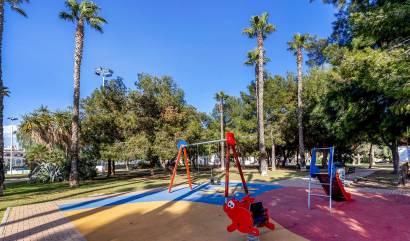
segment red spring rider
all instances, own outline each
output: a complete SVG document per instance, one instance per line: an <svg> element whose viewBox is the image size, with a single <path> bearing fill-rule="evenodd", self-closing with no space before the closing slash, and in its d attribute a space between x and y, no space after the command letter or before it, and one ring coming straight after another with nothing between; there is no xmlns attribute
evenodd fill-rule
<svg viewBox="0 0 410 241"><path fill-rule="evenodd" d="M248 190L246 182L244 178L238 155L235 149L236 142L233 133L227 131L226 136L227 149L226 152L226 160L225 165L226 169L225 182L225 202L223 209L232 222L227 228L228 233L237 230L240 232L255 236L259 236L259 232L258 227L266 227L274 231L275 225L270 220L267 209L264 208L261 202L254 202L255 199L250 196ZM229 177L230 151L232 151L236 165L238 169L246 196L241 201L234 198L228 199L229 191Z"/></svg>

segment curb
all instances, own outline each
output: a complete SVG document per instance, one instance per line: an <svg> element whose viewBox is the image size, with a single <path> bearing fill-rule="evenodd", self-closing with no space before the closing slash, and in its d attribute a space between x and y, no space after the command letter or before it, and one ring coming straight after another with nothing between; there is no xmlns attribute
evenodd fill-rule
<svg viewBox="0 0 410 241"><path fill-rule="evenodd" d="M0 235L1 237L4 233L6 223L11 209L9 206L6 210L2 220L0 224Z"/></svg>

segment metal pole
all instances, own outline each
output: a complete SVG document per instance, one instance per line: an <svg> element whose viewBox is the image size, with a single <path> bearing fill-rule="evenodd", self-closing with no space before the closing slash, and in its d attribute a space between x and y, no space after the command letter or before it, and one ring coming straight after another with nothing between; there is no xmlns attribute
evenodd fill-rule
<svg viewBox="0 0 410 241"><path fill-rule="evenodd" d="M208 144L220 142L225 142L226 140L227 139L222 139L220 140L214 140L201 142L189 144L185 145L188 146L193 146L197 145Z"/></svg>
<svg viewBox="0 0 410 241"><path fill-rule="evenodd" d="M12 119L11 132L11 142L10 157L10 174L14 174L12 172L13 156L13 121Z"/></svg>
<svg viewBox="0 0 410 241"><path fill-rule="evenodd" d="M330 179L329 186L330 184L329 191L330 189L329 194L330 194L329 197L329 210L331 213L332 205L332 192L333 176L333 157L332 159L331 161L329 158L329 163L331 166L330 171L331 169L330 177ZM331 155L332 158L333 156L333 148L330 149Z"/></svg>
<svg viewBox="0 0 410 241"><path fill-rule="evenodd" d="M199 173L199 154L198 145L196 149L198 149L195 151L197 151L196 155L197 153L197 159L196 157L197 165L197 173Z"/></svg>
<svg viewBox="0 0 410 241"><path fill-rule="evenodd" d="M14 121L18 120L18 118L14 117L8 117L8 118L11 122L11 144L10 155L11 153L10 158L10 174L12 174L12 170L13 154L13 136L14 132L13 127Z"/></svg>
<svg viewBox="0 0 410 241"><path fill-rule="evenodd" d="M308 191L308 209L310 209L311 199L310 201L311 197L311 176L309 172L309 176Z"/></svg>

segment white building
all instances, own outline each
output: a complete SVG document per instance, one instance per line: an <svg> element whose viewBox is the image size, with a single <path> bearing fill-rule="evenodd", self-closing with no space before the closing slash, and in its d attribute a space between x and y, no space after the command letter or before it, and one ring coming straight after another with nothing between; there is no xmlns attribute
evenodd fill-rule
<svg viewBox="0 0 410 241"><path fill-rule="evenodd" d="M5 169L7 172L7 174L21 174L28 173L29 171L27 165L26 159L25 158L25 154L24 150L20 149L16 149L16 147L15 146L11 152L11 148L8 147L4 149L4 159ZM10 163L12 160L12 172L10 172ZM12 154L13 156L10 155Z"/></svg>
<svg viewBox="0 0 410 241"><path fill-rule="evenodd" d="M26 161L25 156L25 151L20 148L16 137L16 133L18 129L18 125L3 125L4 148L4 154L3 158L4 158L5 169L7 172L7 174L21 174L29 172ZM10 172L10 163L12 159L12 168L12 172ZM13 145L13 150L11 150L11 145ZM11 158L11 152L13 156Z"/></svg>

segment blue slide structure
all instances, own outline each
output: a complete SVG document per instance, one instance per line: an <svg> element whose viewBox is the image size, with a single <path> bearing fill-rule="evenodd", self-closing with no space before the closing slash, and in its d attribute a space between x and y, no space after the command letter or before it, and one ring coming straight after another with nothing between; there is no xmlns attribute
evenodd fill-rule
<svg viewBox="0 0 410 241"><path fill-rule="evenodd" d="M339 177L339 176L334 165L333 159L334 151L334 147L327 148L312 148L312 157L310 165L310 174L311 178L317 178L321 185L327 196L331 197L332 200L337 201L347 201L351 200L351 194L345 190L343 182ZM329 151L329 155L328 172L320 172L320 168L316 166L316 154L317 150L322 150ZM312 195L309 191L309 195Z"/></svg>

